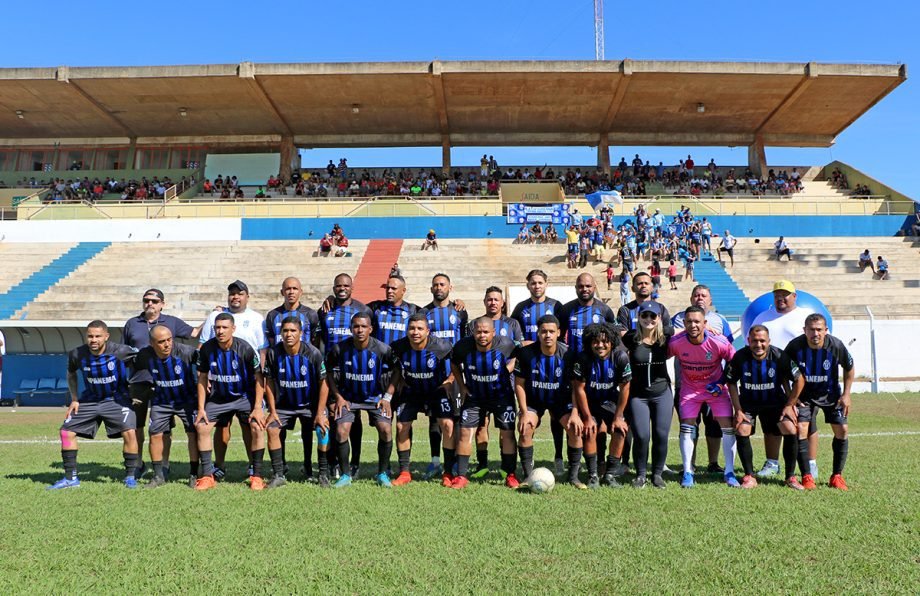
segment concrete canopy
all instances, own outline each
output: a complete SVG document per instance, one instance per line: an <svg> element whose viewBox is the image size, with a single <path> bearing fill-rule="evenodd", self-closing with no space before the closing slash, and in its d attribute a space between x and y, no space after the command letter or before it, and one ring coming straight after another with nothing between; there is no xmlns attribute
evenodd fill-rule
<svg viewBox="0 0 920 596"><path fill-rule="evenodd" d="M24 145L47 141L68 144L134 138L140 143L262 144L275 146L285 137L301 147L587 145L830 146L838 134L906 79L905 65L784 63L678 62L622 60L531 62L476 61L458 62L252 64L189 66L16 68L0 70L0 145Z"/></svg>

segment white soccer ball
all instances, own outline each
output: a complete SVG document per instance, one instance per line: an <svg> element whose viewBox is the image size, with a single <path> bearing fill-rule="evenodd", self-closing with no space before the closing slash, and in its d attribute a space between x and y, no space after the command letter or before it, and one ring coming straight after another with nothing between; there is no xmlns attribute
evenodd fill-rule
<svg viewBox="0 0 920 596"><path fill-rule="evenodd" d="M555 478L553 472L544 467L540 467L533 470L533 471L530 477L530 487L532 492L539 493L547 493L551 492L555 485Z"/></svg>

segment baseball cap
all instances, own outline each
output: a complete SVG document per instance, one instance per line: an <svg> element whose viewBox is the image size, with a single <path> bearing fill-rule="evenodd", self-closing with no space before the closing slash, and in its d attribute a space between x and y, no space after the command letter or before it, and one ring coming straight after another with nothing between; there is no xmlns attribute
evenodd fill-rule
<svg viewBox="0 0 920 596"><path fill-rule="evenodd" d="M146 290L143 295L144 296L150 295L152 294L157 296L161 301L166 299L165 298L163 292L160 290L155 288L151 288L151 289Z"/></svg>
<svg viewBox="0 0 920 596"><path fill-rule="evenodd" d="M227 288L228 292L236 289L237 290L242 291L248 293L249 291L248 286L243 282L239 280L235 280L229 284Z"/></svg>
<svg viewBox="0 0 920 596"><path fill-rule="evenodd" d="M638 314L640 315L645 312L650 312L658 316L661 316L661 306L656 302L652 301L648 301L640 304L638 308Z"/></svg>
<svg viewBox="0 0 920 596"><path fill-rule="evenodd" d="M796 291L794 284L788 280L780 280L775 282L773 286L773 291L785 291L791 293L795 293Z"/></svg>

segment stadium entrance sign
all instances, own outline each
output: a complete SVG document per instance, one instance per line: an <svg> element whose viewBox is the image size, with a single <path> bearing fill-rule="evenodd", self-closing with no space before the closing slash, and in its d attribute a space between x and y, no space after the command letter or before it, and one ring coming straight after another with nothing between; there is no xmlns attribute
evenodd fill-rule
<svg viewBox="0 0 920 596"><path fill-rule="evenodd" d="M519 225L525 223L537 223L546 224L551 222L556 225L561 225L568 226L571 221L571 217L570 212L571 206L565 203L555 204L530 205L522 203L508 204L507 217L507 223Z"/></svg>

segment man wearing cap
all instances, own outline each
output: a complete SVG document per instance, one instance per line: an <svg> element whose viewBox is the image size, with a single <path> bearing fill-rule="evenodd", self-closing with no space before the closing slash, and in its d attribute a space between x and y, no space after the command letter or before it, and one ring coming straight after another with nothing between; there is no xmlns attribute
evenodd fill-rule
<svg viewBox="0 0 920 596"><path fill-rule="evenodd" d="M143 293L142 300L142 313L126 321L122 333L122 343L140 350L150 345L150 332L156 325L168 328L173 338L197 338L201 331L201 326L194 328L178 317L162 314L165 303L165 295L160 289L152 288ZM149 372L145 369L138 369L130 379L130 397L137 421L137 437L140 461L136 477L141 477L146 469L143 459L144 433L150 401L153 395L154 382ZM163 470L167 479L169 472L169 458L171 443L171 433L165 433L163 443Z"/></svg>
<svg viewBox="0 0 920 596"><path fill-rule="evenodd" d="M427 250L430 248L433 250L438 250L438 245L435 230L430 228L427 234L425 242L422 247L422 250Z"/></svg>

